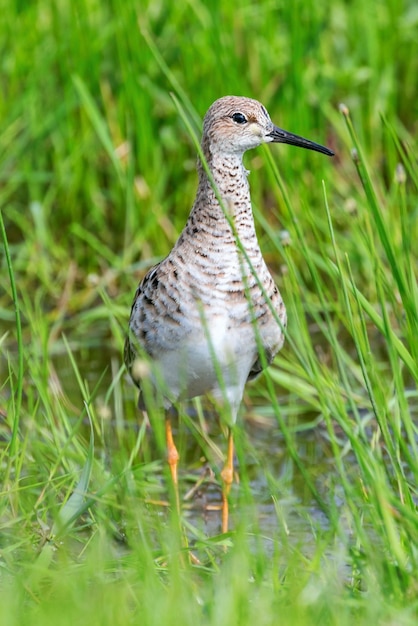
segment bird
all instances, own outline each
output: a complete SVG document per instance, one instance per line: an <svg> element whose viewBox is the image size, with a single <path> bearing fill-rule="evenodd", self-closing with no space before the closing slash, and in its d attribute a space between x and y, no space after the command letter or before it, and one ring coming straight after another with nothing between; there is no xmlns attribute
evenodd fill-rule
<svg viewBox="0 0 418 626"><path fill-rule="evenodd" d="M225 463L221 472L222 486L222 533L229 530L229 495L234 475L234 449L233 432L246 383L256 378L272 361L284 343L287 318L284 302L263 257L257 238L251 202L248 172L243 163L243 153L262 144L275 143L288 144L332 156L334 151L274 125L264 105L252 98L237 96L225 96L215 101L204 116L200 156L197 163L198 187L194 203L184 228L171 251L162 261L149 270L138 286L133 301L125 345L124 360L133 380L141 389L141 380L146 376L165 413L165 430L168 462L176 496L176 506L180 515L177 471L179 456L174 441L171 424L172 411L178 402L209 394L221 409L220 413L227 426L227 450ZM146 410L144 399L140 392L139 407ZM144 371L144 356L148 364Z"/></svg>

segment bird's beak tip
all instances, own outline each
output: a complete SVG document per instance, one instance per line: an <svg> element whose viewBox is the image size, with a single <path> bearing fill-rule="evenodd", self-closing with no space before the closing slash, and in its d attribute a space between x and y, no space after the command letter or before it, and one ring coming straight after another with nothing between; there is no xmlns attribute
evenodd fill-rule
<svg viewBox="0 0 418 626"><path fill-rule="evenodd" d="M317 143L309 140L290 132L284 130L276 126L274 126L272 130L268 135L273 143L283 143L319 152L328 156L334 156L334 152L328 148Z"/></svg>

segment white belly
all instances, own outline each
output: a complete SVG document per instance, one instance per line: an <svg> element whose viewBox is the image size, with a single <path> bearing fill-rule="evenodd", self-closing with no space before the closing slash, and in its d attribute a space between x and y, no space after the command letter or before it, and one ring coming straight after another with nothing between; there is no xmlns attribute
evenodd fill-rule
<svg viewBox="0 0 418 626"><path fill-rule="evenodd" d="M191 335L182 347L162 354L156 363L157 371L155 375L162 381L166 389L164 393L171 402L184 398L190 398L210 393L222 404L229 405L234 419L240 403L249 372L256 358L257 352L255 340L252 329L230 329L230 319L226 316L219 315L211 319L211 328L201 328L199 332Z"/></svg>

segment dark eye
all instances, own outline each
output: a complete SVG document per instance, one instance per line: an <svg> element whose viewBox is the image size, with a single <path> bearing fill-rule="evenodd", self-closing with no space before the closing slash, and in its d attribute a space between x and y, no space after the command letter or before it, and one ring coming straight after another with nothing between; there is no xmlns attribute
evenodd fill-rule
<svg viewBox="0 0 418 626"><path fill-rule="evenodd" d="M247 119L243 113L237 112L238 113L234 113L232 116L233 121L239 124L243 124L247 123Z"/></svg>

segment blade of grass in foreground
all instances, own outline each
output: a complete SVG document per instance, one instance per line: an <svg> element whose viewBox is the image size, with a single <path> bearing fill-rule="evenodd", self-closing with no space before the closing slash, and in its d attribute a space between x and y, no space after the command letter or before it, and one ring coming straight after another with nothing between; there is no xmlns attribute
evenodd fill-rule
<svg viewBox="0 0 418 626"><path fill-rule="evenodd" d="M67 531L78 517L85 512L85 506L88 490L94 457L94 433L92 419L89 411L89 407L85 404L86 413L89 421L90 431L90 438L86 461L84 466L78 483L70 497L61 508L55 521L51 531L52 536L60 536Z"/></svg>
<svg viewBox="0 0 418 626"><path fill-rule="evenodd" d="M374 188L371 180L363 151L361 146L358 140L350 117L348 108L344 105L340 105L340 110L345 120L350 136L355 148L353 154L353 158L360 179L368 201L368 205L374 218L377 233L385 251L392 273L398 287L405 311L408 322L408 326L411 352L415 360L418 361L418 346L416 339L418 332L418 313L416 300L408 288L403 271L398 261L386 223Z"/></svg>
<svg viewBox="0 0 418 626"><path fill-rule="evenodd" d="M17 382L15 392L13 395L13 404L14 414L12 418L12 436L8 447L9 454L6 475L10 474L11 464L14 460L16 449L16 444L18 435L23 391L24 361L24 349L22 337L22 332L19 303L16 285L5 226L1 209L0 210L0 227L6 259L13 302L14 306L18 361L16 377ZM12 371L10 368L10 376L12 376Z"/></svg>
<svg viewBox="0 0 418 626"><path fill-rule="evenodd" d="M405 478L403 467L402 458L412 460L411 454L401 432L400 424L393 420L387 402L386 397L379 392L379 382L373 373L377 369L368 339L367 326L362 307L359 301L358 294L348 259L348 278L343 270L336 242L328 203L326 203L327 215L331 237L345 301L345 310L348 315L352 337L356 348L366 389L388 453L390 457L390 470L394 472L402 501L408 501L411 507L413 503L410 488ZM397 381L398 392L398 400L405 409L402 413L402 422L408 434L409 445L413 451L416 447L414 437L410 435L411 428L410 415L404 402L405 394L398 357L393 347L385 307L382 305L383 317L382 323L386 329L386 335L391 351L392 370ZM355 325L353 308L349 296L350 292L354 295L360 325ZM353 439L353 450L359 450L355 439ZM373 380L371 379L370 372L372 372ZM415 467L412 463L411 468Z"/></svg>

